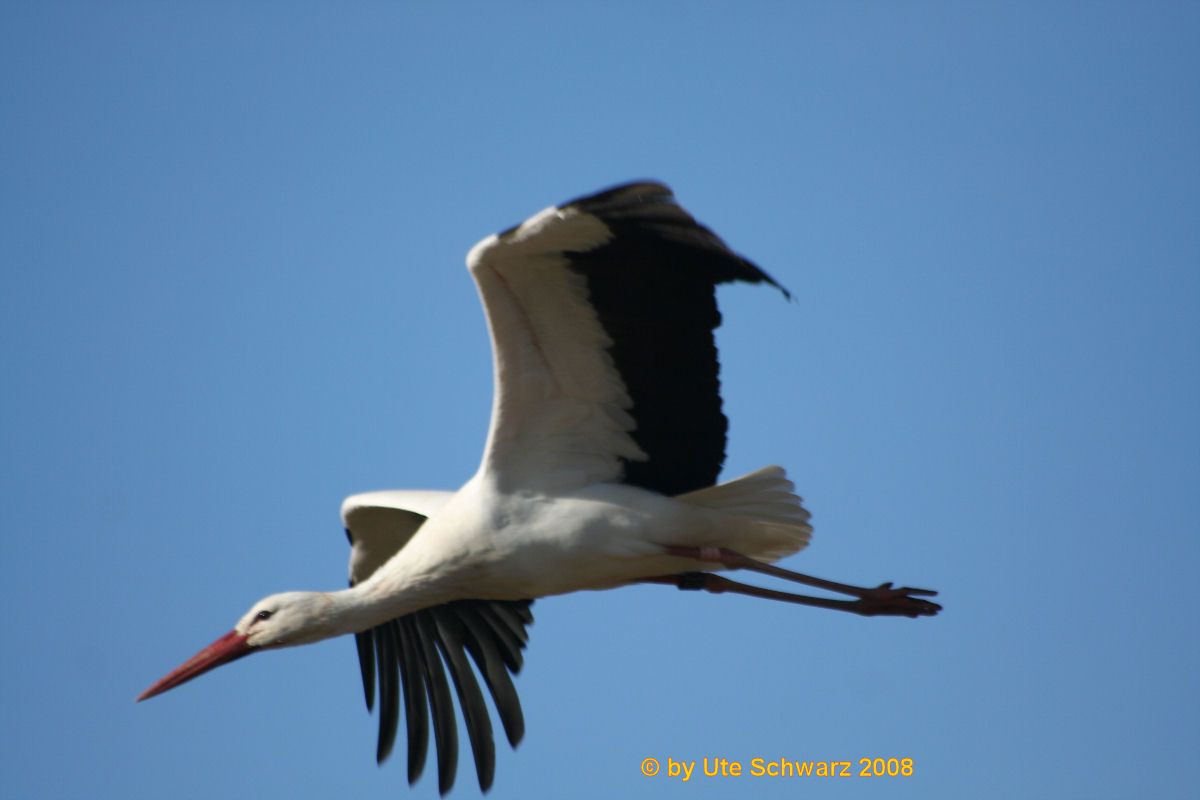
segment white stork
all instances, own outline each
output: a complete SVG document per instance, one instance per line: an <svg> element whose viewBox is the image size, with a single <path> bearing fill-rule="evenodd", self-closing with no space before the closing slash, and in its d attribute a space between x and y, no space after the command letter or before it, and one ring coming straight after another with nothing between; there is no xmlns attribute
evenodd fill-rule
<svg viewBox="0 0 1200 800"><path fill-rule="evenodd" d="M378 762L390 755L403 703L410 784L422 773L432 724L442 794L453 786L457 764L457 730L451 684L463 711L481 790L490 788L495 770L491 719L474 671L484 679L510 744L516 746L525 732L521 708L510 674L520 671L533 598L642 582L755 596L870 615L932 616L940 610L928 589L853 586L817 579L768 564L805 547L812 533L808 514L781 468L773 466L718 484L726 443L713 332L720 322L714 286L731 281L780 285L688 215L665 185L641 181L551 207L472 248L466 260L485 307L494 352L495 392L490 430L478 472L458 492L386 491L350 496L341 509L351 548L349 589L329 592L286 592L261 599L223 636L142 693L141 701L250 653L355 634L367 707L379 702ZM712 572L740 567L850 596L851 601L794 594L739 584Z"/></svg>

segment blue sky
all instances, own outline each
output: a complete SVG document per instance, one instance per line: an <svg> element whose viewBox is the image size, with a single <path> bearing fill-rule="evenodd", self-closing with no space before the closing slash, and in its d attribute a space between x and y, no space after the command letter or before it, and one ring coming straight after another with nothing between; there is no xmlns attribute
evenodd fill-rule
<svg viewBox="0 0 1200 800"><path fill-rule="evenodd" d="M436 797L435 774L408 790L401 762L374 767L374 721L364 711L349 639L247 659L144 705L132 698L272 591L343 586L346 551L336 512L343 495L378 487L457 487L477 466L491 402L490 357L482 315L462 259L473 242L549 204L634 177L665 179L691 211L792 290L795 303L751 286L721 291L723 378L731 435L726 475L783 463L814 511L814 545L786 564L824 577L864 583L892 580L941 589L946 611L936 620L869 619L652 586L539 601L521 689L529 731L517 753L500 747L494 797L1180 797L1195 786L1187 767L1199 746L1196 505L1200 455L1200 9L1188 3L1045 3L111 4L6 2L0 9L1 368L0 433L6 657L0 663L0 784L6 797ZM637 766L646 758L915 759L911 779L643 778ZM454 797L478 795L466 758Z"/></svg>

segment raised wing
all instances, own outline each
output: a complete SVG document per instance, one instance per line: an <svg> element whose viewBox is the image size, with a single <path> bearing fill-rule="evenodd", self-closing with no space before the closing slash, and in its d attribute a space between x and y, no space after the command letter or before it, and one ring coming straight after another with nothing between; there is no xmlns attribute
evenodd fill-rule
<svg viewBox="0 0 1200 800"><path fill-rule="evenodd" d="M349 496L342 504L341 513L344 528L351 540L350 577L351 585L364 581L405 545L428 517L435 513L453 496L454 492L434 490L385 490Z"/></svg>
<svg viewBox="0 0 1200 800"><path fill-rule="evenodd" d="M367 709L373 710L378 682L379 718L377 761L381 763L390 755L396 738L402 699L408 740L408 781L413 784L424 769L430 734L430 711L438 759L439 791L444 795L454 784L458 754L457 725L450 683L462 708L481 789L487 791L494 777L495 751L490 715L474 671L484 678L511 746L523 738L524 722L519 698L511 679L521 669L528 625L532 623L531 601L464 600L424 609L355 635ZM452 492L394 491L356 495L343 503L342 517L351 547L350 584L362 582L406 544L422 523L452 496Z"/></svg>
<svg viewBox="0 0 1200 800"><path fill-rule="evenodd" d="M645 182L625 185L544 210L518 226L484 240L468 254L468 265L477 283L491 330L495 368L495 392L492 419L481 470L504 489L560 489L600 482L625 482L672 496L715 484L724 460L727 424L721 408L714 330L720 323L714 286L727 281L766 282L787 293L765 272L735 253L679 206L666 185Z"/></svg>

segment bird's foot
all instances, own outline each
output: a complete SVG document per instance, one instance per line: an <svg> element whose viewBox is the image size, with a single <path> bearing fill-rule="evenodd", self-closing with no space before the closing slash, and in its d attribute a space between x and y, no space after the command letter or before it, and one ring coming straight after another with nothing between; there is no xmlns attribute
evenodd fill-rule
<svg viewBox="0 0 1200 800"><path fill-rule="evenodd" d="M865 616L904 616L912 618L936 615L943 608L938 604L922 598L936 596L937 591L906 587L894 588L890 581L873 588L855 592L859 599L851 604L850 611Z"/></svg>

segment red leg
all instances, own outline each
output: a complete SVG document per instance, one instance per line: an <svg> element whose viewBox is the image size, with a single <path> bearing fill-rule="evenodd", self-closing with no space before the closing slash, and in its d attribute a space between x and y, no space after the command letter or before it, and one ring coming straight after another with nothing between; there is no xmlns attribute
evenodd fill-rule
<svg viewBox="0 0 1200 800"><path fill-rule="evenodd" d="M643 579L637 582L673 585L682 590L703 590L717 594L727 592L768 599L854 613L865 616L881 615L915 617L936 615L942 606L926 600L904 596L881 598L872 597L855 600L842 600L789 593L740 583L712 573L700 572L691 572Z"/></svg>
<svg viewBox="0 0 1200 800"><path fill-rule="evenodd" d="M912 617L935 614L942 609L940 605L920 598L936 596L936 591L908 587L894 588L890 582L871 588L854 586L805 575L761 562L725 548L705 548L686 546L666 546L666 551L671 555L694 560L714 562L733 569L746 569L859 598L855 601L829 600L762 589L735 582L712 575L699 587L711 591L731 591L743 594L848 611L865 615L900 615ZM693 588L681 584L677 576L665 576L648 581L677 585L681 588ZM710 573L685 573L705 575Z"/></svg>

